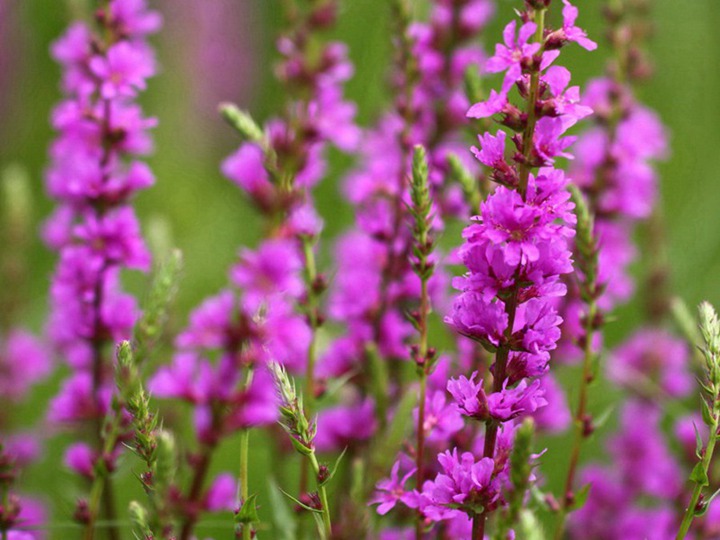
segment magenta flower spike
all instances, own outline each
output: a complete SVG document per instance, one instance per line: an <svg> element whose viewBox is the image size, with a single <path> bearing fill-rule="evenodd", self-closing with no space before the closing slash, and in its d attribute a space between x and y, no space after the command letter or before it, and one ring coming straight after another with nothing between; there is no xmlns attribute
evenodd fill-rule
<svg viewBox="0 0 720 540"><path fill-rule="evenodd" d="M146 165L136 160L153 148L147 131L155 125L155 119L145 118L135 100L155 71L155 59L146 37L159 29L161 19L143 0L112 0L96 12L96 26L76 21L53 46L52 53L63 69L63 100L55 109L52 120L57 136L50 149L51 162L46 175L48 192L59 206L46 224L45 239L60 257L51 288L51 312L48 329L58 353L73 371L51 403L48 418L54 424L78 428L91 426L96 433L93 444L77 443L69 448L66 457L68 466L82 476L91 477L93 468L100 459L112 470L121 446L107 455L102 455L103 435L98 428L108 413L114 386L112 343L128 338L138 316L135 299L120 289L120 274L125 269L148 270L150 259L131 202L136 193L152 184L152 174ZM80 505L87 509L85 523L88 530L92 530L97 508L86 508L81 500Z"/></svg>
<svg viewBox="0 0 720 540"><path fill-rule="evenodd" d="M574 235L575 218L564 171L554 168L558 157L573 157L566 151L575 138L564 135L568 129L591 112L588 108L577 106L579 95L576 87L568 88L569 71L550 65L557 59L560 47L571 40L590 45L581 30L573 26L577 13L566 3L563 42L549 41L554 32L544 29L545 4L528 3L520 29L513 20L504 30L504 41L485 65L488 72L505 72L501 93L491 93L487 102L473 106L467 115L474 117L500 116L498 121L516 132L510 137L518 151L506 158L507 136L505 130L479 136L480 146L472 152L490 170L489 177L499 184L482 205L480 214L463 234L466 242L458 254L470 272L453 283L461 291L445 321L458 332L472 339L494 354L491 391L486 391L483 381L475 382L475 377L451 379L447 386L463 414L486 424L480 461L469 453L462 455L467 467L483 467L483 473L472 476L479 483L466 485L458 479L458 494L446 493L448 483L443 473L424 485L418 496L433 501L424 512L430 520L442 520L463 511L473 522L472 538L483 539L486 517L503 501L495 487L508 472L494 461L502 460L497 429L519 417L530 415L547 404L544 387L538 378L546 373L551 352L557 347L562 320L554 306L555 298L566 293L560 276L572 272L569 241ZM506 101L510 89L516 84L525 103L518 107ZM448 474L447 456L443 467Z"/></svg>

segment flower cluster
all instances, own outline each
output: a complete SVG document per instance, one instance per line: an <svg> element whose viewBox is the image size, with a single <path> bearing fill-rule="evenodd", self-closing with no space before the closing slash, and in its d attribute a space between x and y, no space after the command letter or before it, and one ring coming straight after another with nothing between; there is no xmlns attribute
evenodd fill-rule
<svg viewBox="0 0 720 540"><path fill-rule="evenodd" d="M341 237L336 247L337 275L330 292L329 309L330 320L343 326L345 334L333 342L322 357L319 372L324 378L346 376L367 367L375 354L383 362L407 361L411 356L411 340L415 334L413 326L405 317L405 311L415 309L420 302L421 282L413 269L413 247L415 242L409 222L412 218L408 209L411 204L410 174L413 145L420 144L427 150L430 189L434 203L431 212L433 230L441 226L444 219L467 215L468 207L459 184L449 180L449 156L464 149L462 130L466 122L464 114L469 105L463 89L463 77L467 70L478 70L485 56L481 48L471 41L480 34L494 12L494 4L488 0L443 0L434 3L428 23L409 22L404 13L396 13L398 29L398 56L393 81L397 96L393 108L381 117L376 127L365 133L360 149L362 164L345 180L345 195L355 210L356 226ZM353 380L359 386L343 409L361 413L367 405L368 380ZM447 280L443 271L437 268L427 285L432 304L440 304ZM357 443L368 438L372 433L363 430L356 433ZM323 417L319 429L331 428ZM432 256L427 264L437 265L436 257Z"/></svg>
<svg viewBox="0 0 720 540"><path fill-rule="evenodd" d="M359 133L353 122L355 107L342 98L342 84L353 74L344 44L319 40L319 32L334 23L334 1L306 12L277 43L282 59L277 72L291 96L285 115L269 120L263 130L245 113L227 105L222 111L245 139L237 151L223 162L222 172L243 190L266 220L270 232L255 250L243 249L230 273L232 287L205 301L191 316L190 325L176 339L178 351L171 365L160 369L150 385L157 396L184 400L194 406L200 462L208 464L219 441L237 431L274 423L278 417L278 405L267 363L271 361L294 373L310 373L316 328L323 322L316 300L326 286L315 268L313 246L324 225L314 209L311 190L326 173L325 150L331 144L344 151L355 147ZM180 513L193 509L193 518L185 519L181 537L187 538L199 514L198 501L206 500L200 492L189 492L181 498ZM191 485L203 485L206 469L199 472Z"/></svg>
<svg viewBox="0 0 720 540"><path fill-rule="evenodd" d="M481 206L480 214L463 234L466 241L459 254L469 272L453 282L461 292L446 320L456 331L474 340L497 356L492 367L492 391L486 394L483 383L462 377L449 381L448 388L463 415L486 422L482 460L472 466L488 469L487 478L478 485L456 482L451 494L456 502L478 496L482 503L462 510L470 517L482 522L498 503L497 493L490 497L483 493L489 486L501 484L508 467L501 463L503 454L497 446L498 425L509 423L505 434L512 434L512 419L533 413L547 403L538 377L546 373L551 353L560 337L560 319L553 305L554 298L566 294L561 276L572 271L569 245L575 220L563 171L554 167L557 157L568 157L566 149L575 139L563 134L592 110L579 104L578 87L568 87L570 76L568 69L552 65L564 44L574 42L591 51L595 46L575 24L577 10L565 0L562 29L553 32L542 27L545 8L527 8L520 29L513 21L505 27L504 39L486 65L488 72L506 72L500 93L493 91L487 100L473 106L467 114L478 119L497 115L499 122L513 131L511 138L517 150L506 157L506 131L479 136L480 146L472 150L479 161L491 170L489 177L499 185ZM442 519L452 506L445 492L447 482L442 474L422 486L420 509L428 518ZM509 91L516 86L525 105L520 108L509 101ZM464 466L457 462L453 468L460 471ZM468 464L476 460L469 454Z"/></svg>
<svg viewBox="0 0 720 540"><path fill-rule="evenodd" d="M52 47L53 56L63 67L63 100L53 111L52 122L59 135L50 148L51 164L46 176L48 193L60 204L45 227L45 240L61 255L51 289L51 311L49 331L58 351L74 371L50 405L49 418L54 423L75 425L90 421L98 425L108 411L112 392L112 362L109 357L108 344L129 336L138 314L135 300L120 289L120 272L124 269L148 270L150 261L131 202L135 193L153 184L153 176L147 165L136 159L153 149L148 131L157 122L145 116L135 99L155 70L155 60L146 38L161 25L160 15L148 9L143 0L113 0L96 12L96 27L82 22L74 23ZM79 442L68 451L66 462L80 474L92 468L82 456L96 456L96 451ZM105 457L112 462L117 453Z"/></svg>
<svg viewBox="0 0 720 540"><path fill-rule="evenodd" d="M623 409L620 431L607 445L614 464L611 468L597 465L587 467L581 476L582 481L591 485L587 504L572 515L570 532L573 539L606 540L621 537L630 540L647 538L674 539L677 520L672 501L681 494L683 478L682 469L670 453L659 426L660 413L654 406L639 402L629 402Z"/></svg>
<svg viewBox="0 0 720 540"><path fill-rule="evenodd" d="M630 298L635 287L628 269L636 257L636 249L632 242L633 232L639 223L648 220L654 211L657 194L657 180L653 162L667 156L667 142L664 127L655 113L637 101L633 92L633 83L645 77L649 70L638 42L643 33L630 5L620 4L606 13L610 26L609 38L615 50L615 60L610 62L607 76L589 81L581 103L593 109L595 125L581 134L576 145L576 158L571 170L573 180L581 189L595 218L594 226L598 244L597 301L600 310L609 311ZM561 309L568 328L559 358L571 361L579 356L576 344L584 339L582 300L572 283L570 293ZM597 333L592 339L594 348L599 350L601 337Z"/></svg>

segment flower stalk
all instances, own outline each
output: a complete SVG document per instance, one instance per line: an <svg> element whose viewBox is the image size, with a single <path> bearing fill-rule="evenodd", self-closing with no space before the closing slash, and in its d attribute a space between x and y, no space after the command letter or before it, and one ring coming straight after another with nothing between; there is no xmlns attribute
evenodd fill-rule
<svg viewBox="0 0 720 540"><path fill-rule="evenodd" d="M317 490L316 497L310 496L311 501L309 505L296 501L300 505L313 513L316 518L319 536L324 540L331 538L332 530L329 503L325 486L335 473L319 463L315 454L314 440L317 427L315 423L308 421L303 405L303 394L297 394L294 382L289 377L283 367L272 361L269 366L274 378L276 388L280 401L281 424L289 436L292 444L296 451L306 458L314 474L315 484Z"/></svg>
<svg viewBox="0 0 720 540"><path fill-rule="evenodd" d="M597 283L599 246L593 219L585 199L577 187L570 185L577 221L575 243L575 256L580 296L586 307L586 311L583 317L583 334L578 341L583 351L583 357L578 400L574 415L574 435L567 473L565 477L564 490L561 498L554 538L558 540L562 539L568 514L572 509L574 502L573 488L583 442L593 433L592 418L587 414L589 388L595 377L597 354L594 349L594 334L599 331L601 323L598 304L602 289Z"/></svg>
<svg viewBox="0 0 720 540"><path fill-rule="evenodd" d="M427 377L433 371L435 356L434 350L430 350L428 344L428 321L431 310L431 306L428 289L428 283L433 274L434 264L432 257L434 242L430 237L433 216L429 184L429 173L426 149L422 146L417 144L414 149L410 190L411 198L410 212L414 220L413 231L414 253L413 269L420 281L421 286L419 310L411 314L411 320L418 334L418 344L412 347L412 353L419 379L418 415L417 415L415 456L416 460L416 488L420 490L424 481L425 414L426 404ZM423 515L418 511L416 522L416 539L421 540L423 532Z"/></svg>
<svg viewBox="0 0 720 540"><path fill-rule="evenodd" d="M675 540L685 540L694 518L705 513L710 502L715 495L701 502L701 497L705 488L709 485L709 470L720 431L720 322L713 306L707 302L702 302L698 308L700 332L704 341L700 348L705 361L705 379L701 382L702 414L703 421L709 428L708 440L704 447L698 435L696 454L699 460L693 469L689 479L695 484L689 503L686 508Z"/></svg>

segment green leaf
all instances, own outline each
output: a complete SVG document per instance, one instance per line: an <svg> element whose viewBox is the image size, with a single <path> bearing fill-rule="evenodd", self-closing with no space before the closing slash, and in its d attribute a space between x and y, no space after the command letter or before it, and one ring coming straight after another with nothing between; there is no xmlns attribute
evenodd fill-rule
<svg viewBox="0 0 720 540"><path fill-rule="evenodd" d="M257 496L256 494L252 494L244 501L242 506L235 516L235 523L247 525L261 522L258 516L256 502Z"/></svg>
<svg viewBox="0 0 720 540"><path fill-rule="evenodd" d="M693 422L693 426L695 434L696 446L696 450L695 454L698 459L702 459L702 454L703 446L704 446L698 429L695 423L696 422Z"/></svg>
<svg viewBox="0 0 720 540"><path fill-rule="evenodd" d="M297 452L305 456L307 456L313 453L313 449L308 447L303 443L297 439L291 434L286 426L282 426L288 431L290 441Z"/></svg>
<svg viewBox="0 0 720 540"><path fill-rule="evenodd" d="M333 396L353 378L357 376L360 373L359 370L352 370L346 374L341 377L337 378L333 378L328 384L322 396L322 400Z"/></svg>
<svg viewBox="0 0 720 540"><path fill-rule="evenodd" d="M336 460L327 478L321 483L318 485L323 486L330 482L335 475L338 469L340 463L342 459L345 455L347 451L347 447L346 446Z"/></svg>
<svg viewBox="0 0 720 540"><path fill-rule="evenodd" d="M575 494L575 495L572 507L574 511L575 510L582 508L585 504L588 498L591 484L589 483L581 487Z"/></svg>
<svg viewBox="0 0 720 540"><path fill-rule="evenodd" d="M714 420L707 401L703 397L702 402L702 415L704 423L712 428L714 424Z"/></svg>
<svg viewBox="0 0 720 540"><path fill-rule="evenodd" d="M249 113L240 109L235 105L231 103L223 103L219 105L219 110L223 118L246 140L258 143L263 141L264 137L263 131L257 123L253 119Z"/></svg>
<svg viewBox="0 0 720 540"><path fill-rule="evenodd" d="M614 407L610 406L603 411L594 421L593 423L595 430L595 432L605 424L606 424L609 419L614 411Z"/></svg>
<svg viewBox="0 0 720 540"><path fill-rule="evenodd" d="M273 538L280 540L296 540L297 536L297 532L296 517L290 508L288 507L286 499L282 496L282 491L277 485L275 481L271 480L268 482L269 488L269 496L271 504L271 519L273 526Z"/></svg>
<svg viewBox="0 0 720 540"><path fill-rule="evenodd" d="M313 517L315 521L319 536L320 540L326 540L327 536L325 531L325 527L321 513L313 513Z"/></svg>
<svg viewBox="0 0 720 540"><path fill-rule="evenodd" d="M695 466L692 471L690 476L690 480L697 484L701 486L705 486L709 484L707 473L704 467L702 462L698 462Z"/></svg>
<svg viewBox="0 0 720 540"><path fill-rule="evenodd" d="M703 505L697 510L696 510L694 515L698 517L704 515L707 511L711 503L716 497L720 492L720 488L717 489L709 498L703 501Z"/></svg>
<svg viewBox="0 0 720 540"><path fill-rule="evenodd" d="M287 497L302 508L310 512L317 514L322 514L322 511L311 507L305 504L282 489L278 487L279 490Z"/></svg>

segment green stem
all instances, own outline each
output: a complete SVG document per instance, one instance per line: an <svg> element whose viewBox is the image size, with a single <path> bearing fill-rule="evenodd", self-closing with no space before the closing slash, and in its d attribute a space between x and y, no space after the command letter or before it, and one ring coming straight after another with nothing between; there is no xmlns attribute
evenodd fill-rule
<svg viewBox="0 0 720 540"><path fill-rule="evenodd" d="M95 476L93 480L88 503L88 511L89 519L84 531L83 536L84 540L93 540L95 531L95 525L102 500L105 486L109 473L103 463L101 467L96 467ZM111 454L117 442L119 434L122 415L121 408L118 407L114 412L110 428L103 442L102 449L101 459ZM116 538L118 534L114 524L110 530L110 534L112 538Z"/></svg>
<svg viewBox="0 0 720 540"><path fill-rule="evenodd" d="M311 452L308 456L311 465L315 474L318 493L322 506L322 517L324 526L325 538L331 538L332 530L330 512L326 488L319 480L320 467L314 452Z"/></svg>
<svg viewBox="0 0 720 540"><path fill-rule="evenodd" d="M416 490L421 491L424 478L424 436L425 410L427 379L427 374L424 367L420 375L420 385L418 409L418 416L416 432L417 437L416 446ZM421 540L423 532L423 522L422 513L418 512L416 518L416 540Z"/></svg>
<svg viewBox="0 0 720 540"><path fill-rule="evenodd" d="M572 502L572 491L583 442L587 436L584 421L587 409L588 393L588 387L592 379L592 365L593 353L592 346L594 327L594 322L597 312L597 305L595 300L589 303L585 324L585 338L583 363L578 402L574 419L575 431L572 449L562 497L557 527L554 536L555 540L561 540L570 506Z"/></svg>
<svg viewBox="0 0 720 540"><path fill-rule="evenodd" d="M241 504L245 504L249 495L249 476L248 472L249 458L249 451L250 429L246 428L241 432L240 439L240 462L238 480L239 480L240 498ZM251 540L251 524L244 524L242 528L242 540ZM251 384L253 377L253 369L249 367L246 377L245 386L246 390Z"/></svg>
<svg viewBox="0 0 720 540"><path fill-rule="evenodd" d="M240 486L240 493L242 504L245 504L248 498L248 463L250 430L246 429L241 432L240 451L240 470L239 474ZM248 523L242 526L242 540L251 540L251 527Z"/></svg>
<svg viewBox="0 0 720 540"><path fill-rule="evenodd" d="M684 540L693 521L700 496L704 486L697 481L689 504L686 509L677 535L675 540ZM702 467L706 478L713 455L719 426L718 416L716 412L714 422L710 429L709 438L702 461Z"/></svg>
<svg viewBox="0 0 720 540"><path fill-rule="evenodd" d="M311 239L305 236L301 239L304 255L308 303L307 308L311 334L310 343L308 349L304 396L305 412L308 418L312 418L315 407L315 368L317 353L317 330L319 326L319 318L318 314L319 304L319 298L316 290L317 272L316 262ZM308 477L308 462L301 459L300 466L300 485L299 490L301 495L307 491Z"/></svg>

